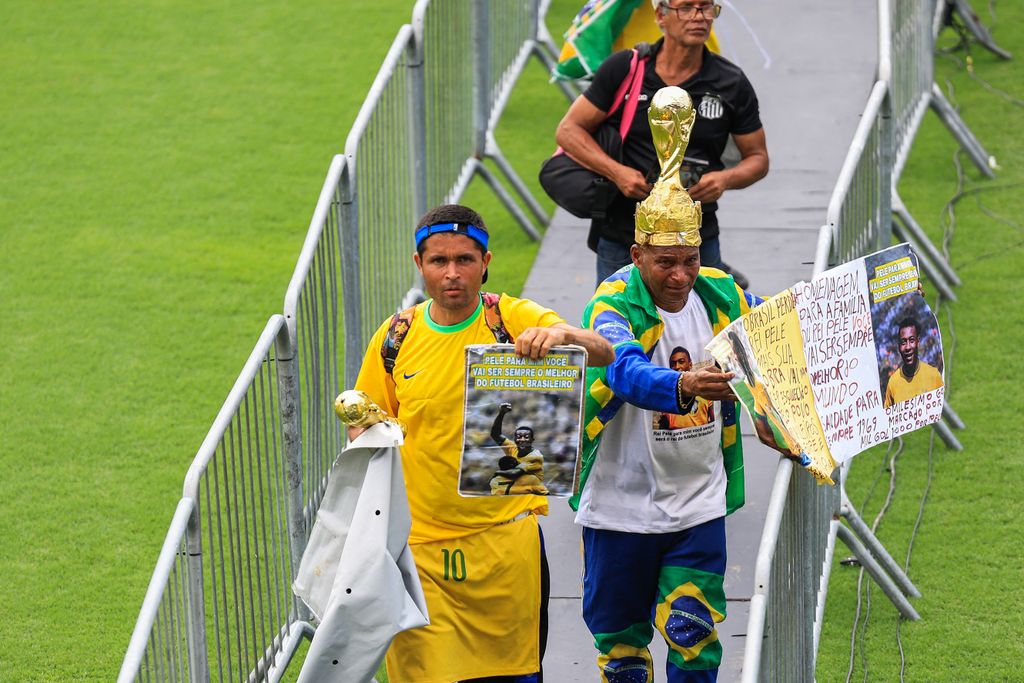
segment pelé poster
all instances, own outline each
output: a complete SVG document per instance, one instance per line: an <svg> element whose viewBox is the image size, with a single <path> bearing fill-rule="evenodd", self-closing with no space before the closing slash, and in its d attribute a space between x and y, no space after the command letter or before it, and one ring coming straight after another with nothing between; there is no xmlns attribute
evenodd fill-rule
<svg viewBox="0 0 1024 683"><path fill-rule="evenodd" d="M578 346L555 346L544 358L537 360L517 356L511 343L466 346L466 362L463 448L459 478L459 494L465 496L508 495L540 495L566 498L573 494L581 445L581 429L586 351Z"/></svg>

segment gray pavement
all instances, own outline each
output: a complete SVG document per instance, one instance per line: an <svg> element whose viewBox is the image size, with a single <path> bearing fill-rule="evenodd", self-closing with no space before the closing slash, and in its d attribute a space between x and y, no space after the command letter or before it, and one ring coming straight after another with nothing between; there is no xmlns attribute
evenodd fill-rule
<svg viewBox="0 0 1024 683"><path fill-rule="evenodd" d="M757 90L769 148L771 170L767 178L749 189L728 192L719 209L723 259L749 276L752 292L768 296L810 276L818 229L824 221L828 201L875 76L876 31L874 3L822 3L811 0L780 0L770 3L744 3L741 9L773 59L767 70L734 21L722 35L726 56L741 65ZM546 679L554 683L597 680L592 641L582 621L580 535L565 501L553 500L551 515L542 521L552 572L551 628L544 666ZM725 654L719 681L740 679L749 600L753 592L754 566L777 457L758 442L744 416L747 506L727 519L729 561L726 578L729 616L720 628ZM594 287L594 255L585 247L586 224L559 210L552 221L522 294L552 307L571 322L578 321ZM657 681L664 681L665 645L656 639L653 645Z"/></svg>

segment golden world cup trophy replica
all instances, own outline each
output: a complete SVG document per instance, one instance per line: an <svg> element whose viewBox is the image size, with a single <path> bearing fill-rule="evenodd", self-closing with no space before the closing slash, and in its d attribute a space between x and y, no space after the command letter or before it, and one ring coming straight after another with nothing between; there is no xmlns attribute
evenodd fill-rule
<svg viewBox="0 0 1024 683"><path fill-rule="evenodd" d="M388 422L399 426L403 434L406 435L406 426L402 421L392 417L386 413L363 392L356 390L346 390L337 396L335 403L335 412L339 419L348 426L356 428L366 428L382 422Z"/></svg>
<svg viewBox="0 0 1024 683"><path fill-rule="evenodd" d="M692 200L682 185L680 171L695 119L695 111L691 97L684 89L674 86L659 89L652 99L648 113L655 149L658 155L661 171L648 197L637 206L635 218L635 240L638 245L665 246L701 246L700 230L702 217L701 204Z"/></svg>

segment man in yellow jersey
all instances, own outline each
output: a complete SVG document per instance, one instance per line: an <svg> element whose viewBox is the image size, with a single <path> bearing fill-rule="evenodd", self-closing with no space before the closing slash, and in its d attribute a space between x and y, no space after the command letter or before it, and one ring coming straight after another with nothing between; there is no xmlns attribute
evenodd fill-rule
<svg viewBox="0 0 1024 683"><path fill-rule="evenodd" d="M546 498L532 495L460 497L457 491L463 427L465 345L514 340L516 354L538 360L557 344L579 344L588 350L590 363L603 366L614 358L610 344L594 332L569 326L556 313L529 300L480 292L491 260L487 228L477 212L460 205L443 205L428 212L416 225L414 259L430 299L380 325L368 347L356 384L387 413L404 421L409 431L401 452L412 521L409 542L420 574L431 625L398 634L386 656L389 679L400 683L451 683L455 681L540 681L540 662L546 637L546 609L542 596L546 572L536 515L548 512ZM399 316L403 316L402 339L392 338ZM350 439L359 432L350 428Z"/></svg>
<svg viewBox="0 0 1024 683"><path fill-rule="evenodd" d="M898 323L898 350L902 360L902 365L890 375L886 385L883 404L886 408L917 396L923 393L937 389L944 385L942 376L937 368L919 359L919 326L916 320L908 317Z"/></svg>

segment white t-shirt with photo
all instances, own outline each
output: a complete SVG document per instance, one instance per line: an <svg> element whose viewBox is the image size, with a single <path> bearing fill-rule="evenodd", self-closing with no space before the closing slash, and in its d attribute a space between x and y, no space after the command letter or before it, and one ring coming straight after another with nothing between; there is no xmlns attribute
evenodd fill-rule
<svg viewBox="0 0 1024 683"><path fill-rule="evenodd" d="M721 444L721 403L699 401L689 416L671 416L625 403L604 430L592 468L582 492L576 522L587 527L637 533L664 533L683 530L725 515L725 491L726 481ZM714 335L706 311L697 293L692 291L682 311L672 313L659 309L665 328L651 359L654 364L668 368L673 348L684 347L690 355L694 370L715 362L704 348Z"/></svg>

